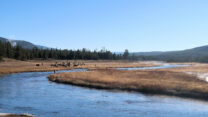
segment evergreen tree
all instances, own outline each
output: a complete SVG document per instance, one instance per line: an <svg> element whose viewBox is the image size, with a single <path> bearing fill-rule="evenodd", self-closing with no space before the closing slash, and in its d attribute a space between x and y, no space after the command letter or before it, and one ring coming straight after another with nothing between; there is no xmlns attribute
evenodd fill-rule
<svg viewBox="0 0 208 117"><path fill-rule="evenodd" d="M15 57L13 58L20 60L22 56L20 55L24 54L22 52L22 48L19 46L18 45L15 49Z"/></svg>
<svg viewBox="0 0 208 117"><path fill-rule="evenodd" d="M128 59L129 55L129 53L128 49L125 49L124 54L123 55L124 59Z"/></svg>
<svg viewBox="0 0 208 117"><path fill-rule="evenodd" d="M8 43L7 41L6 46L6 57L11 58L13 58L14 54L12 46L9 41Z"/></svg>
<svg viewBox="0 0 208 117"><path fill-rule="evenodd" d="M3 52L3 44L0 40L0 60L2 60Z"/></svg>
<svg viewBox="0 0 208 117"><path fill-rule="evenodd" d="M5 43L4 43L0 41L0 56L1 58L4 57L12 58L20 60L24 60L39 59L46 59L50 58L55 59L68 59L66 60L73 59L92 60L100 60L98 59L107 60L112 60L121 59L122 57L122 55L111 54L113 53L109 51L107 51L104 47L102 50L98 51L93 51L93 52L84 48L81 50L71 50L49 49L51 50L45 49L39 49L36 47L32 49L25 49L20 46L13 47L9 42Z"/></svg>

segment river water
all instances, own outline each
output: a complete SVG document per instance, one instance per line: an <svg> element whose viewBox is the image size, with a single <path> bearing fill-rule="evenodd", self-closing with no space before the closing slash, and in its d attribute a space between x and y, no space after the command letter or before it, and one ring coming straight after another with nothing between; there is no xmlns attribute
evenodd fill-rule
<svg viewBox="0 0 208 117"><path fill-rule="evenodd" d="M132 92L123 92L92 89L68 85L60 84L55 83L48 81L47 77L54 72L30 72L28 73L21 73L6 75L0 78L0 113L28 113L36 115L38 117L208 117L208 102L192 100L166 96L159 96L145 95L140 93ZM68 70L67 72L84 71L87 69L77 69L75 70ZM67 71L60 71L65 72Z"/></svg>

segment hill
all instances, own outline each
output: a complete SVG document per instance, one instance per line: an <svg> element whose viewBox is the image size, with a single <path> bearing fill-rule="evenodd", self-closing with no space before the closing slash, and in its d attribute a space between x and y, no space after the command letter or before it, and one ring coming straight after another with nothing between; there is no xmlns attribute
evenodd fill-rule
<svg viewBox="0 0 208 117"><path fill-rule="evenodd" d="M176 51L160 52L139 52L133 53L137 56L141 58L142 57L148 60L161 60L173 62L185 62L200 61L205 62L203 61L208 61L208 46L200 46L202 47L191 48L193 49L188 49L180 51Z"/></svg>
<svg viewBox="0 0 208 117"><path fill-rule="evenodd" d="M133 54L137 55L138 56L153 56L162 54L164 52L158 51L153 51L151 52L134 52Z"/></svg>
<svg viewBox="0 0 208 117"><path fill-rule="evenodd" d="M50 49L48 47L37 45L33 44L33 43L21 40L14 40L8 39L1 37L0 36L0 41L5 42L3 43L10 42L13 47L18 46L20 46L26 49L31 49L35 47L39 48L40 49L48 49L46 48Z"/></svg>

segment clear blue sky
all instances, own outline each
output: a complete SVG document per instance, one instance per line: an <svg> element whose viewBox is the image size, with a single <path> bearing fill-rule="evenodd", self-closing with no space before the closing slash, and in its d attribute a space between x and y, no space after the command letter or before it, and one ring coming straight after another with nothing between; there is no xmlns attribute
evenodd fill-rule
<svg viewBox="0 0 208 117"><path fill-rule="evenodd" d="M86 48L91 50L105 48L112 51L124 51L124 49L129 49L129 51L157 51L180 50L204 45L208 45L208 0L72 0L0 0L0 36L13 39L29 41L33 43L50 47L66 49L77 49Z"/></svg>

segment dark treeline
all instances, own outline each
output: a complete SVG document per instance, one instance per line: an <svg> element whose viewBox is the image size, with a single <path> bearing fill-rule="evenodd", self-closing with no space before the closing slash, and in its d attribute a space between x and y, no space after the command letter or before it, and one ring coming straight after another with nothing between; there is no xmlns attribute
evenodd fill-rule
<svg viewBox="0 0 208 117"><path fill-rule="evenodd" d="M119 60L123 59L128 60L136 60L145 61L154 60L158 61L175 62L203 62L208 63L208 54L201 54L203 55L193 54L198 52L186 53L177 53L161 55L149 56L144 56L133 54L135 53L130 54L128 50L126 49L123 54L116 54L104 49L103 49L99 51L92 51L85 49L78 50L74 50L48 49L37 49L39 48L27 49L20 47L22 46L17 46L13 47L10 43L11 42L1 42L0 40L0 61L3 57L8 58L13 58L19 60L23 60L42 59L66 59L70 60L74 59L74 60L78 59L83 60Z"/></svg>
<svg viewBox="0 0 208 117"><path fill-rule="evenodd" d="M78 50L70 50L52 49L39 49L35 47L36 48L30 49L25 49L20 46L17 46L13 47L9 42L5 43L4 43L0 41L0 59L4 58L2 57L12 58L20 60L24 60L41 59L74 59L93 60L117 60L125 58L120 53L120 55L113 53L104 49L103 49L99 51L91 51L86 49ZM126 59L126 54L125 57Z"/></svg>

